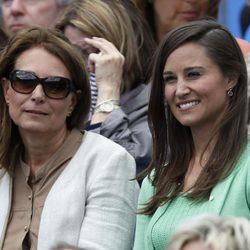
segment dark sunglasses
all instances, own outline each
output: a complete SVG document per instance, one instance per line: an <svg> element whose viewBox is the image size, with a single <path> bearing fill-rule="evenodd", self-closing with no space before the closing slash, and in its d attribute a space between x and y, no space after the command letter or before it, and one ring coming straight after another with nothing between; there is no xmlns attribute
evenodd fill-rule
<svg viewBox="0 0 250 250"><path fill-rule="evenodd" d="M24 94L29 94L33 92L37 85L41 84L44 92L46 96L52 99L63 99L67 97L68 96L70 92L74 92L75 88L73 83L70 79L59 76L51 76L44 78L40 78L33 73L33 72L22 70L15 70L10 74L9 79L11 83L11 86L16 92Z"/></svg>

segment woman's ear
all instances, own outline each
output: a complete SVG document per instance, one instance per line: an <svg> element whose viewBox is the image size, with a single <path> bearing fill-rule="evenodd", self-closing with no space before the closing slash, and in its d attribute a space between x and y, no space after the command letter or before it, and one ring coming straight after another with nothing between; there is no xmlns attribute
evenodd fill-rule
<svg viewBox="0 0 250 250"><path fill-rule="evenodd" d="M237 85L239 77L238 75L230 75L228 78L227 90L232 89Z"/></svg>
<svg viewBox="0 0 250 250"><path fill-rule="evenodd" d="M72 98L71 103L69 107L68 116L70 116L74 109L79 99L81 94L81 90L77 90L75 94L72 95Z"/></svg>
<svg viewBox="0 0 250 250"><path fill-rule="evenodd" d="M10 84L9 80L6 78L2 78L1 81L2 85L1 83L3 90L4 96L7 106L9 103L9 96L8 91L9 93Z"/></svg>
<svg viewBox="0 0 250 250"><path fill-rule="evenodd" d="M77 90L75 96L76 94L77 102L79 100L82 93L82 91L81 90Z"/></svg>

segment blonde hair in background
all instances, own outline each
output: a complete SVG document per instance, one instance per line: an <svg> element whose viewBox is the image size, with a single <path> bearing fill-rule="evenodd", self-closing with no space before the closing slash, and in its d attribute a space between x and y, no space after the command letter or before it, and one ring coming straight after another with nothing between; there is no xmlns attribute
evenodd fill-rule
<svg viewBox="0 0 250 250"><path fill-rule="evenodd" d="M90 37L100 37L104 38L113 44L125 58L125 62L123 74L123 81L121 87L121 93L129 91L135 87L135 85L139 84L142 70L138 52L136 37L131 20L124 6L120 1L114 0L74 0L65 10L56 26L60 30L64 32L66 26L71 25Z"/></svg>
<svg viewBox="0 0 250 250"><path fill-rule="evenodd" d="M167 246L166 250L181 250L188 243L192 241L203 241L207 249L214 250L250 250L250 239L249 235L250 229L250 222L248 219L240 217L220 217L216 215L201 215L203 216L198 216L187 222L187 224L183 225L174 233Z"/></svg>

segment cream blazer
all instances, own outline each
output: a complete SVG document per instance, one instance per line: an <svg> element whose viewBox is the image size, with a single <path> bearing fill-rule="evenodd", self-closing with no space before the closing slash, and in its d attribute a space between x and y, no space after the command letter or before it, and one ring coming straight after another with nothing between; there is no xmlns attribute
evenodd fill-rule
<svg viewBox="0 0 250 250"><path fill-rule="evenodd" d="M133 158L124 148L100 135L89 132L85 132L82 143L75 155L53 185L45 201L40 223L38 239L38 250L49 250L59 244L64 243L90 250L128 250L132 248L134 236L135 224L135 217L139 187L136 181L129 180L135 176L136 165ZM9 175L4 169L0 169L0 250L2 246L11 205L11 200L12 180Z"/></svg>

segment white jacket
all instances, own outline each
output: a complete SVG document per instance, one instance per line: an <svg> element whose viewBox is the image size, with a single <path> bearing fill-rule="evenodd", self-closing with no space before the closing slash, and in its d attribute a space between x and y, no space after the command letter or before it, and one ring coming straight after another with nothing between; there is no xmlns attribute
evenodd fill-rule
<svg viewBox="0 0 250 250"><path fill-rule="evenodd" d="M89 132L85 132L82 143L75 155L53 185L45 201L40 223L38 239L38 250L48 250L60 243L65 243L83 248L87 250L128 250L132 248L134 235L135 223L135 217L139 188L136 181L130 181L135 175L135 160L122 147L102 136ZM9 215L11 203L11 199L12 181L9 175L4 169L0 169L0 249L2 248L3 240Z"/></svg>

